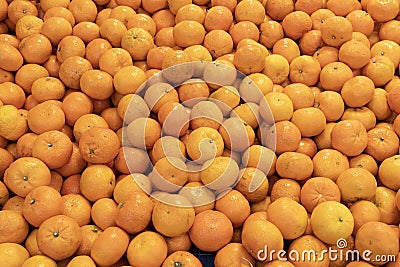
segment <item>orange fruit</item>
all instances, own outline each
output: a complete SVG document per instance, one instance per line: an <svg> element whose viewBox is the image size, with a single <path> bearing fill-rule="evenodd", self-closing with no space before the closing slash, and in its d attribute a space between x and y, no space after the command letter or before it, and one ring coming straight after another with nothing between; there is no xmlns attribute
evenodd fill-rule
<svg viewBox="0 0 400 267"><path fill-rule="evenodd" d="M173 34L175 42L178 46L185 48L190 46L193 45L197 45L202 44L205 36L206 32L202 24L196 21L185 20L185 21L178 22L174 27L173 30Z"/></svg>
<svg viewBox="0 0 400 267"><path fill-rule="evenodd" d="M65 94L65 87L63 83L57 78L53 77L41 77L36 80L32 83L31 88L32 96L40 103L41 103L48 100L60 100Z"/></svg>
<svg viewBox="0 0 400 267"><path fill-rule="evenodd" d="M108 198L101 198L94 202L92 206L91 212L91 216L93 221L100 229L104 230L109 227L113 226L117 226L114 219L118 211L117 203L112 199Z"/></svg>
<svg viewBox="0 0 400 267"><path fill-rule="evenodd" d="M400 186L398 183L397 179L395 179L394 173L400 168L399 159L398 155L394 155L383 160L379 167L379 180L387 187L393 190L399 190Z"/></svg>
<svg viewBox="0 0 400 267"><path fill-rule="evenodd" d="M116 227L109 227L103 231L93 243L90 253L90 257L94 260L97 265L104 266L110 266L117 263L122 257L126 251L128 247L129 243L129 235L124 231L120 228Z"/></svg>
<svg viewBox="0 0 400 267"><path fill-rule="evenodd" d="M41 133L35 140L32 147L32 156L37 158L43 161L49 168L54 169L59 168L65 165L69 161L72 154L73 146L71 141L67 135L59 131L54 130ZM54 157L56 157L58 161L54 161Z"/></svg>
<svg viewBox="0 0 400 267"><path fill-rule="evenodd" d="M179 194L184 196L185 197L190 201L194 208L195 212L195 214L197 214L205 210L210 210L214 208L215 206L215 197L216 199L215 193L214 193L200 182L189 182L183 187L179 190Z"/></svg>
<svg viewBox="0 0 400 267"><path fill-rule="evenodd" d="M222 193L222 197L217 197L215 204L215 210L219 211L225 214L229 218L232 223L233 227L240 227L246 219L250 214L250 206L248 201L243 194L236 190L232 189L227 193Z"/></svg>
<svg viewBox="0 0 400 267"><path fill-rule="evenodd" d="M15 196L10 198L9 198L4 205L2 209L3 210L11 210L16 211L21 214L22 214L22 208L24 200L25 199L19 196Z"/></svg>
<svg viewBox="0 0 400 267"><path fill-rule="evenodd" d="M233 20L233 16L232 11L228 8L222 5L218 5L210 8L205 15L204 24L205 29L209 32L213 30L219 30L228 31L232 24Z"/></svg>
<svg viewBox="0 0 400 267"><path fill-rule="evenodd" d="M224 142L221 134L214 129L209 127L201 127L192 131L189 135L186 145L187 152L191 159L201 164L208 160L217 156L221 156L224 148Z"/></svg>
<svg viewBox="0 0 400 267"><path fill-rule="evenodd" d="M348 202L354 202L360 200L368 200L372 199L375 194L377 185L375 178L370 172L364 169L360 168L349 168L341 173L336 181L337 184L341 192L341 197L343 201ZM361 186L364 189L360 189Z"/></svg>
<svg viewBox="0 0 400 267"><path fill-rule="evenodd" d="M5 266L15 267L20 266L30 257L29 252L22 246L18 244L12 243L3 243L1 244L0 245L0 257Z"/></svg>
<svg viewBox="0 0 400 267"><path fill-rule="evenodd" d="M24 106L25 100L24 91L19 85L9 82L5 82L0 85L0 101L2 101L3 105L12 105L16 107L17 108L21 108Z"/></svg>
<svg viewBox="0 0 400 267"><path fill-rule="evenodd" d="M153 207L153 203L149 197L145 193L141 192L133 192L130 197L119 203L118 211L115 217L115 223L129 234L132 234L140 232L146 228L149 223L151 219L152 211Z"/></svg>
<svg viewBox="0 0 400 267"><path fill-rule="evenodd" d="M293 114L294 106L293 108L293 103L289 97L289 96L283 93L279 92L270 92L265 95L260 102L260 114L263 119L268 122L272 122L273 121L277 122L285 120L290 120Z"/></svg>
<svg viewBox="0 0 400 267"><path fill-rule="evenodd" d="M241 40L246 39L251 39L255 41L259 41L259 31L257 27L257 25L250 21L240 21L232 25L229 30L229 33L232 37L233 42L235 47L236 47Z"/></svg>
<svg viewBox="0 0 400 267"><path fill-rule="evenodd" d="M344 154L348 156L356 156L360 154L367 146L368 141L368 137L366 129L364 125L360 122L356 120L343 120L336 124L333 128L331 134L332 147L338 150Z"/></svg>
<svg viewBox="0 0 400 267"><path fill-rule="evenodd" d="M173 237L178 236L188 231L192 227L195 217L195 213L194 209L191 205L189 200L185 197L181 195L177 194L168 194L164 196L159 198L155 205L153 209L152 216L152 222L154 226L157 231L165 236L169 237Z"/></svg>
<svg viewBox="0 0 400 267"><path fill-rule="evenodd" d="M224 190L231 187L235 183L239 173L239 168L237 163L232 158L224 156L219 156L209 160L204 163L200 173L200 178L204 185L213 190Z"/></svg>
<svg viewBox="0 0 400 267"><path fill-rule="evenodd" d="M313 210L311 216L311 224L314 234L322 241L329 244L336 244L337 240L341 238L345 239L349 237L353 231L354 225L354 219L349 209L345 206L339 202L335 201L325 201L318 204Z"/></svg>
<svg viewBox="0 0 400 267"><path fill-rule="evenodd" d="M138 173L132 173L134 174L127 175L117 180L117 182L113 192L113 196L115 201L119 204L129 198L132 193L137 192L141 192L149 194L152 188L150 181L148 177L142 174Z"/></svg>
<svg viewBox="0 0 400 267"><path fill-rule="evenodd" d="M238 21L251 21L257 25L261 24L264 20L265 16L265 11L264 7L261 2L252 0L245 0L238 3L235 8L235 20Z"/></svg>
<svg viewBox="0 0 400 267"><path fill-rule="evenodd" d="M362 108L347 108L344 112L342 116L342 120L356 120L362 123L366 129L368 131L375 127L376 125L376 118L374 114L369 108L365 107L360 107Z"/></svg>
<svg viewBox="0 0 400 267"><path fill-rule="evenodd" d="M90 201L93 202L101 198L106 197L111 197L112 193L115 186L115 176L111 168L105 165L91 165L85 169L82 173L80 181L80 190L85 197ZM102 180L100 183L100 176Z"/></svg>
<svg viewBox="0 0 400 267"><path fill-rule="evenodd" d="M266 3L265 10L266 10L266 14L274 20L283 20L285 16L293 11L294 11L294 5L293 1L283 1L273 0L271 1Z"/></svg>
<svg viewBox="0 0 400 267"><path fill-rule="evenodd" d="M73 32L72 34L80 38L86 44L95 39L100 37L99 27L100 26L92 22L80 22L73 27Z"/></svg>
<svg viewBox="0 0 400 267"><path fill-rule="evenodd" d="M0 58L2 63L0 65L1 68L7 71L17 71L22 65L24 59L22 55L18 49L9 44L2 42L0 44L1 58Z"/></svg>
<svg viewBox="0 0 400 267"><path fill-rule="evenodd" d="M305 182L301 190L301 203L305 208L308 212L312 212L317 205L325 201L340 201L341 197L340 189L335 182L328 178L324 177L313 177Z"/></svg>
<svg viewBox="0 0 400 267"><path fill-rule="evenodd" d="M91 22L95 21L97 13L97 10L96 5L93 1L83 0L73 0L75 1L71 1L67 8L71 11L74 16L77 23L84 21L88 21Z"/></svg>
<svg viewBox="0 0 400 267"><path fill-rule="evenodd" d="M390 90L387 96L387 101L389 105L389 106L392 110L396 112L400 110L400 106L398 102L398 98L397 98L400 92L400 90L398 89L392 89L394 90Z"/></svg>
<svg viewBox="0 0 400 267"><path fill-rule="evenodd" d="M339 60L344 63L346 64L353 69L356 69L361 68L368 64L371 54L369 47L366 46L362 43L358 41L354 40L349 40L342 45L340 46L339 53Z"/></svg>
<svg viewBox="0 0 400 267"><path fill-rule="evenodd" d="M61 102L54 101L52 100L48 100L37 105L28 111L27 118L28 125L31 130L37 134L41 134L48 131L55 130L61 130L65 123L65 114L61 107ZM42 121L47 119L48 123L44 125Z"/></svg>
<svg viewBox="0 0 400 267"><path fill-rule="evenodd" d="M94 241L95 241L102 232L96 225L87 224L89 225L84 225L80 227L80 228L82 235L81 243L78 249L75 254L78 255L90 255L90 251Z"/></svg>
<svg viewBox="0 0 400 267"><path fill-rule="evenodd" d="M375 115L378 120L384 120L388 118L391 114L391 111L389 105L387 101L387 91L381 88L375 88L373 97L369 103L368 102L367 106Z"/></svg>
<svg viewBox="0 0 400 267"><path fill-rule="evenodd" d="M122 94L124 95L137 92L141 87L143 85L147 78L145 72L139 68L135 66L128 66L121 69L114 75L113 82L114 87L117 92Z"/></svg>
<svg viewBox="0 0 400 267"><path fill-rule="evenodd" d="M233 229L232 224L228 217L221 212L212 210L209 210L198 213L194 219L193 226L190 228L189 235L194 245L200 249L206 251L216 251L220 249L224 246L228 244L232 237L233 233Z"/></svg>
<svg viewBox="0 0 400 267"><path fill-rule="evenodd" d="M373 81L369 78L365 76L355 76L344 83L341 92L342 97L346 105L352 107L361 107L365 105L372 100L374 94L375 88Z"/></svg>
<svg viewBox="0 0 400 267"><path fill-rule="evenodd" d="M20 196L25 197L30 191L36 187L43 185L49 185L51 180L51 176L50 171L46 165L40 160L35 158L29 157L21 157L10 164L9 168L5 171L4 178L4 182L11 191Z"/></svg>
<svg viewBox="0 0 400 267"><path fill-rule="evenodd" d="M281 232L284 239L292 240L297 238L304 234L307 226L307 212L305 208L293 199L287 197L283 197L276 200L269 205L267 209L268 220L278 227ZM282 217L291 218L291 224L283 223Z"/></svg>
<svg viewBox="0 0 400 267"><path fill-rule="evenodd" d="M269 185L268 179L264 173L258 169L253 167L246 167L248 168L241 169L239 175L239 182L235 185L235 189L244 195L249 202L258 202L264 199L266 194L268 193Z"/></svg>
<svg viewBox="0 0 400 267"><path fill-rule="evenodd" d="M318 61L320 64L321 68L324 68L327 64L331 63L336 62L339 60L338 57L338 52L339 50L337 48L329 46L323 46L317 50L313 55Z"/></svg>
<svg viewBox="0 0 400 267"><path fill-rule="evenodd" d="M268 258L269 255L265 255L262 253L267 245L268 249L273 249L277 251L283 249L284 244L282 243L284 242L282 234L276 226L265 218L255 218L251 220L247 219L244 225L243 224L241 239L242 237L242 243L246 250L255 258L260 261L265 261L263 260L272 261L274 258ZM276 255L272 257L276 258Z"/></svg>
<svg viewBox="0 0 400 267"><path fill-rule="evenodd" d="M380 212L381 216L381 220L380 221L387 224L396 224L399 220L400 216L400 212L397 210L395 202L396 202L396 192L384 186L378 186L375 194L374 203L378 208Z"/></svg>
<svg viewBox="0 0 400 267"><path fill-rule="evenodd" d="M326 123L326 119L324 113L320 109L313 107L309 107L307 108L301 108L294 111L291 120L292 124L293 123L297 126L301 133L302 137L310 137L318 135L325 129Z"/></svg>
<svg viewBox="0 0 400 267"><path fill-rule="evenodd" d="M259 27L261 32L260 35L259 43L263 45L267 48L269 49L273 48L274 44L280 40L284 38L284 32L281 24L276 21L272 20L268 20L270 21L265 21L261 23Z"/></svg>
<svg viewBox="0 0 400 267"><path fill-rule="evenodd" d="M349 161L347 157L343 154L337 150L329 148L325 149L321 149L313 158L314 166L314 170L313 172L314 176L320 176L329 178L334 181L336 181L338 177L341 173L349 168Z"/></svg>
<svg viewBox="0 0 400 267"><path fill-rule="evenodd" d="M127 257L130 264L134 266L148 266L150 267L161 266L167 256L168 248L165 239L159 234L155 232L150 231L146 231L137 235L133 238L129 244L127 251Z"/></svg>
<svg viewBox="0 0 400 267"><path fill-rule="evenodd" d="M46 267L56 267L57 265L56 260L55 262L52 258L42 255L34 255L24 261L24 263L20 266L27 267L31 267L36 266L39 264L41 264Z"/></svg>
<svg viewBox="0 0 400 267"><path fill-rule="evenodd" d="M282 22L282 26L286 36L294 40L300 39L303 35L305 33L312 29L312 20L310 16L306 13L302 11L294 11L285 16L285 17Z"/></svg>
<svg viewBox="0 0 400 267"><path fill-rule="evenodd" d="M381 22L385 22L391 20L397 16L399 12L399 2L396 0L387 1L387 2L379 0L371 0L369 1L368 1L366 6L366 10L371 16L374 20L374 21Z"/></svg>
<svg viewBox="0 0 400 267"><path fill-rule="evenodd" d="M21 112L17 108L12 105L4 105L0 107L0 136L6 139L14 141L26 133L28 129L28 125L26 117L21 116Z"/></svg>
<svg viewBox="0 0 400 267"><path fill-rule="evenodd" d="M309 251L311 250L315 252L306 256L296 256L289 258L289 262L293 264L294 266L299 267L304 265L315 266L329 266L330 262L329 257L316 257L321 254L328 249L326 244L324 243L314 235L308 234L309 235L304 235L293 241L289 247L288 250L289 255L292 255L297 252L302 251Z"/></svg>
<svg viewBox="0 0 400 267"><path fill-rule="evenodd" d="M317 152L318 147L317 146L315 142L310 138L301 138L301 140L298 149L294 152L299 152L308 155L309 157L313 157Z"/></svg>
<svg viewBox="0 0 400 267"><path fill-rule="evenodd" d="M202 264L198 258L191 253L186 251L176 251L168 256L164 261L162 267L172 267L177 265L180 264L192 267L200 267L203 265Z"/></svg>
<svg viewBox="0 0 400 267"><path fill-rule="evenodd" d="M214 266L218 267L241 264L245 266L244 264L252 264L247 266L250 266L254 264L255 264L255 260L246 250L243 246L243 245L239 243L235 243L231 242L218 251L216 255L215 256L214 262Z"/></svg>
<svg viewBox="0 0 400 267"><path fill-rule="evenodd" d="M377 175L378 171L378 167L377 163L373 157L367 154L361 154L361 155L354 157L350 158L349 162L349 166L352 168L356 167L361 168L365 168L375 176Z"/></svg>
<svg viewBox="0 0 400 267"><path fill-rule="evenodd" d="M236 49L233 63L234 63L237 69L245 74L257 73L262 71L264 67L264 63L266 54L264 52L260 47L253 45L244 45ZM251 64L247 64L249 63L245 60L250 60L254 63Z"/></svg>
<svg viewBox="0 0 400 267"><path fill-rule="evenodd" d="M15 243L19 244L23 242L28 235L28 230L29 226L27 222L22 215L22 214L14 210L0 210L0 217L1 218L0 225L0 230L1 234L0 243Z"/></svg>
<svg viewBox="0 0 400 267"><path fill-rule="evenodd" d="M32 225L36 227L39 227L41 223L49 218L62 213L62 204L61 197L60 193L56 190L48 186L40 186L33 189L25 198L22 209L22 213L25 219Z"/></svg>
<svg viewBox="0 0 400 267"><path fill-rule="evenodd" d="M362 253L366 250L369 250L371 254L369 257L371 259L376 259L376 255L395 255L398 253L399 245L397 241L398 237L392 229L387 224L380 222L367 222L359 229L355 237L355 248ZM378 264L385 264L385 261L383 261Z"/></svg>
<svg viewBox="0 0 400 267"><path fill-rule="evenodd" d="M341 118L344 112L345 105L343 99L339 93L332 91L324 91L315 96L314 107L319 108L324 114L327 122L332 122L336 121Z"/></svg>
<svg viewBox="0 0 400 267"><path fill-rule="evenodd" d="M346 18L351 22L353 29L354 32L360 32L368 36L371 34L374 28L374 21L371 16L370 14L363 10L354 10L352 11L346 15Z"/></svg>
<svg viewBox="0 0 400 267"><path fill-rule="evenodd" d="M322 46L323 48L323 43L321 33L319 30L311 30L303 34L299 41L299 48L302 53L303 54L311 56L315 54Z"/></svg>
<svg viewBox="0 0 400 267"><path fill-rule="evenodd" d="M104 164L110 162L117 156L120 145L121 147L121 143L115 132L110 129L103 128L97 127L93 127L82 134L80 138L79 145L79 149L81 153L83 159L90 163Z"/></svg>
<svg viewBox="0 0 400 267"><path fill-rule="evenodd" d="M76 267L84 265L85 266L92 267L96 266L94 262L90 257L85 255L80 255L82 256L76 256L71 259L67 265L67 267Z"/></svg>
<svg viewBox="0 0 400 267"><path fill-rule="evenodd" d="M145 60L148 52L154 45L153 39L151 35L145 30L141 28L132 28L127 31L123 34L121 41L121 47L127 50L131 55L133 60Z"/></svg>
<svg viewBox="0 0 400 267"><path fill-rule="evenodd" d="M127 66L131 66L133 65L132 58L127 50L120 48L108 48L110 49L105 49L105 50L98 59L99 69L108 73L112 76L113 76L122 68Z"/></svg>
<svg viewBox="0 0 400 267"><path fill-rule="evenodd" d="M390 21L383 23L379 29L379 36L381 40L390 40L398 43L399 40L397 35L399 24L397 20L390 20Z"/></svg>
<svg viewBox="0 0 400 267"><path fill-rule="evenodd" d="M77 222L71 218L67 216L63 215L58 215L51 217L43 222L38 229L37 236L37 240L39 249L46 255L50 257L55 260L62 260L67 258L73 255L78 248L80 244L81 240L81 235L80 228Z"/></svg>
<svg viewBox="0 0 400 267"><path fill-rule="evenodd" d="M363 68L362 73L364 75L370 78L374 83L376 87L384 86L386 84L393 78L395 69L392 60L385 56L373 56L369 61L367 65Z"/></svg>
<svg viewBox="0 0 400 267"><path fill-rule="evenodd" d="M186 233L176 237L166 237L165 240L167 244L168 250L168 255L170 255L178 251L188 251L190 248L192 244L191 240L190 239L188 233Z"/></svg>
<svg viewBox="0 0 400 267"><path fill-rule="evenodd" d="M62 214L68 216L72 218L81 226L89 224L91 219L91 206L88 200L85 198L80 194L66 194L61 197L62 205Z"/></svg>
<svg viewBox="0 0 400 267"><path fill-rule="evenodd" d="M29 63L43 64L48 60L51 54L52 50L52 46L50 40L44 35L39 33L35 33L26 37L22 39L19 45L19 50L25 61Z"/></svg>
<svg viewBox="0 0 400 267"><path fill-rule="evenodd" d="M282 178L274 182L270 181L270 189L271 199L270 197L271 202L272 202L279 198L284 197L288 197L298 202L300 202L300 195L301 187L299 183L295 180L286 178ZM274 179L277 179L277 176L273 176Z"/></svg>
<svg viewBox="0 0 400 267"><path fill-rule="evenodd" d="M347 81L353 77L353 74L349 66L341 62L333 62L328 64L323 67L320 73L320 82L322 86L325 90L329 90L339 92L346 81Z"/></svg>
<svg viewBox="0 0 400 267"><path fill-rule="evenodd" d="M274 129L274 134L276 134L276 138L275 151L278 155L284 152L288 152L297 150L300 144L301 138L301 133L299 129L293 122L285 120L276 123Z"/></svg>
<svg viewBox="0 0 400 267"><path fill-rule="evenodd" d="M354 219L354 226L353 235L356 235L361 226L368 222L372 221L376 221L376 222L380 221L380 213L379 209L375 206L373 202L365 200L359 200L349 207L349 208L353 215Z"/></svg>
<svg viewBox="0 0 400 267"><path fill-rule="evenodd" d="M353 30L351 22L347 19L343 17L339 16L334 16L326 19L321 26L321 33L322 39L326 44L334 47L338 47L351 39Z"/></svg>
<svg viewBox="0 0 400 267"><path fill-rule="evenodd" d="M278 174L282 177L289 178L297 180L304 180L310 177L313 171L313 163L310 157L304 154L296 152L284 152L278 156L276 163L276 170Z"/></svg>
<svg viewBox="0 0 400 267"><path fill-rule="evenodd" d="M399 139L394 131L383 127L378 127L380 128L375 128L368 131L368 144L365 152L370 155L374 157L379 163L386 159L397 154L399 150Z"/></svg>

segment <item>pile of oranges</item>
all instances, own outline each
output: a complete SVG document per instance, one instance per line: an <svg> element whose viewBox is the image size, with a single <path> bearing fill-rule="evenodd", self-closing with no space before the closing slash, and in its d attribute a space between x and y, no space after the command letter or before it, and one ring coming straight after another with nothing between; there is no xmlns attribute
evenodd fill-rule
<svg viewBox="0 0 400 267"><path fill-rule="evenodd" d="M307 267L335 267L400 266L399 242L400 232L400 0L34 0L0 0L0 266L45 267L68 266L199 267L203 265L191 248L215 254L214 266Z"/></svg>

